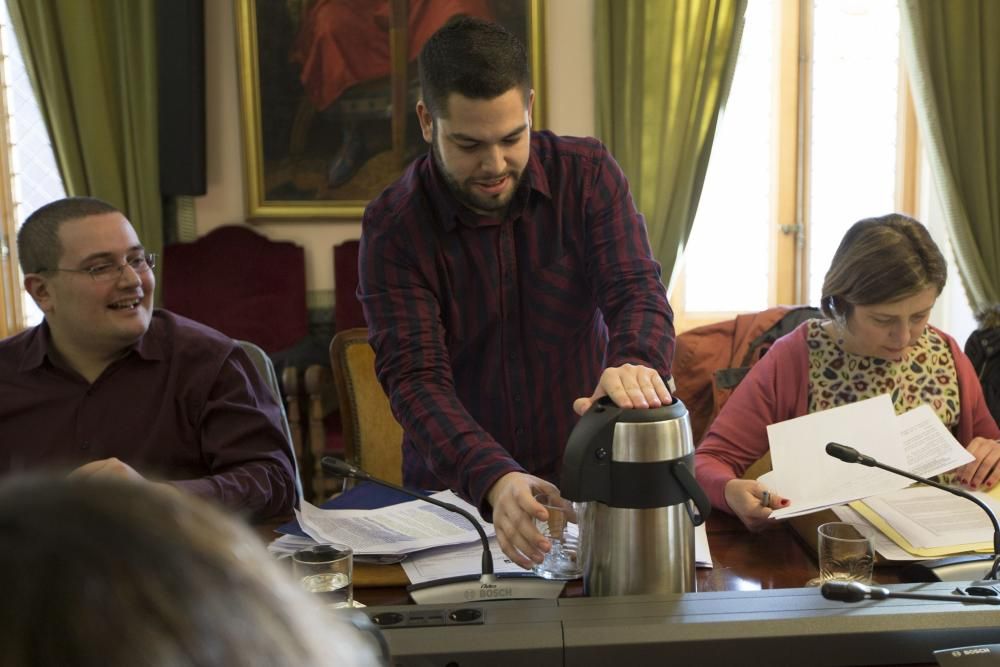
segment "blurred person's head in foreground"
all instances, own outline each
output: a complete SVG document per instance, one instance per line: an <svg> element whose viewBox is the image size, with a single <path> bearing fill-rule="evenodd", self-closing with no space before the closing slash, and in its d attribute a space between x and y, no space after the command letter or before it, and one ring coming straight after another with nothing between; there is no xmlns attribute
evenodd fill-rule
<svg viewBox="0 0 1000 667"><path fill-rule="evenodd" d="M326 611L301 590L272 560L251 531L201 500L172 491L126 481L32 476L0 483L0 626L0 664L52 666L185 665L215 665L380 666L374 645L344 615Z"/></svg>

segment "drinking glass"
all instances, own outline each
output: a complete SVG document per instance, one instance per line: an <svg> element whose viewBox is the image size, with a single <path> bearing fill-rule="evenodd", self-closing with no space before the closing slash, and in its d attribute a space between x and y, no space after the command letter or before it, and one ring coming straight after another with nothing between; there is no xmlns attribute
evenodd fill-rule
<svg viewBox="0 0 1000 667"><path fill-rule="evenodd" d="M551 543L551 548L542 563L533 566L533 571L542 578L564 580L573 579L583 576L582 565L579 560L579 527L577 523L578 504L553 494L536 494L534 499L547 508L548 514L547 521L535 519L535 524L538 529Z"/></svg>
<svg viewBox="0 0 1000 667"><path fill-rule="evenodd" d="M353 607L353 550L348 546L336 544L318 544L299 550L293 554L293 573L299 580L301 587L308 592L313 593L326 607Z"/></svg>
<svg viewBox="0 0 1000 667"><path fill-rule="evenodd" d="M859 582L869 585L872 580L874 561L873 528L864 524L841 522L832 522L819 525L817 546L820 576L810 581L807 585L820 585L827 581Z"/></svg>

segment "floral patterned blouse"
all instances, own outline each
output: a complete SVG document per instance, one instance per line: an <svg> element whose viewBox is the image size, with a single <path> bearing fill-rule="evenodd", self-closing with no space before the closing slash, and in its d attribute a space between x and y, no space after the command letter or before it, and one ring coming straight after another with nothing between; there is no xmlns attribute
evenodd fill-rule
<svg viewBox="0 0 1000 667"><path fill-rule="evenodd" d="M822 319L808 321L807 342L809 350L809 387L808 412L812 413L888 393L891 397L896 413L901 414L927 403L950 430L958 425L960 408L957 370L948 343L930 327L926 328L914 345L908 348L901 360L895 361L853 354L842 349L839 342L824 330Z"/></svg>

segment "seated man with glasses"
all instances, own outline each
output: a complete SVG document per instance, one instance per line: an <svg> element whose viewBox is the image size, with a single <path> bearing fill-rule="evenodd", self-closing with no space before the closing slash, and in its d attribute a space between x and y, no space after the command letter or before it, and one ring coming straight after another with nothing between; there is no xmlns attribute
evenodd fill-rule
<svg viewBox="0 0 1000 667"><path fill-rule="evenodd" d="M147 478L220 503L257 519L288 514L295 502L295 482L290 447L283 430L280 405L250 359L232 339L212 329L153 306L155 255L146 253L128 219L112 205L94 198L74 197L53 202L35 211L20 228L17 241L25 288L45 315L42 324L0 342L0 476L41 467L72 469L77 476L109 475L137 479Z"/></svg>

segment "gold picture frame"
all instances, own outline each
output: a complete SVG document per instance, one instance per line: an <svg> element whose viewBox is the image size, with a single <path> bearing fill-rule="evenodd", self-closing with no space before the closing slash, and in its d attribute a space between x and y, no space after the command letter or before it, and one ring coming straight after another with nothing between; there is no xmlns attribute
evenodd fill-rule
<svg viewBox="0 0 1000 667"><path fill-rule="evenodd" d="M349 15L357 24L334 38L329 34L351 25L337 0L235 0L241 116L249 219L268 220L360 220L367 202L401 174L406 163L426 148L415 122L415 45L407 44L412 32L425 41L436 19L441 24L454 9L484 12L522 37L528 49L535 93L533 126L544 127L543 0L372 0L370 16ZM331 41L338 39L373 50L360 56L360 68L376 73L387 66L390 75L355 81L349 76L331 75ZM369 38L384 33L389 45ZM411 7L416 9L412 24L407 18ZM344 66L353 77L359 68ZM405 109L405 113L392 113L393 108Z"/></svg>

